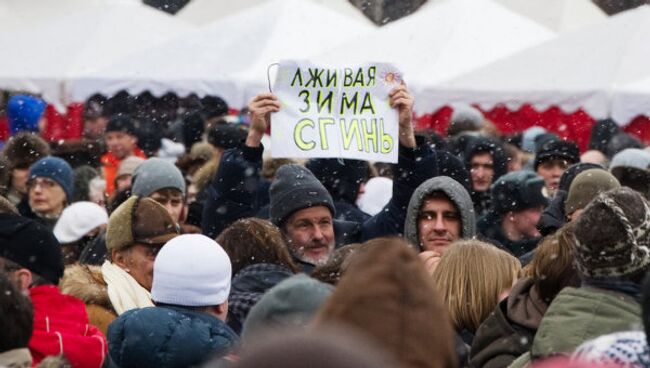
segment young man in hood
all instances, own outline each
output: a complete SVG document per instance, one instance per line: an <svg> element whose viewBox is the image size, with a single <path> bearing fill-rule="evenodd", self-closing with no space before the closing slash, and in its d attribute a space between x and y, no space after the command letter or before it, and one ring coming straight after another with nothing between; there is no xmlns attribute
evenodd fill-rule
<svg viewBox="0 0 650 368"><path fill-rule="evenodd" d="M446 250L454 241L473 238L476 234L476 222L472 203L469 193L462 185L449 177L441 176L427 180L416 189L412 196L408 207L404 229L404 236L409 242L417 247L421 256L431 273Z"/></svg>
<svg viewBox="0 0 650 368"><path fill-rule="evenodd" d="M311 272L314 266L327 261L335 247L376 237L402 233L406 207L413 191L421 182L438 174L435 153L422 141L416 142L412 124L412 113L413 99L404 84L390 91L389 102L399 112L399 162L396 166L396 175L391 202L377 215L361 223L335 220L335 209L331 195L309 170L297 165L286 165L280 168L270 188L270 220L284 232L290 250L305 272ZM210 237L216 236L229 224L240 218L254 216L260 208L259 198L260 174L263 148L260 140L269 126L271 114L280 110L281 104L275 95L266 93L256 96L249 105L251 124L245 144L241 147L225 152L216 175L208 189L209 195L203 213L203 232Z"/></svg>
<svg viewBox="0 0 650 368"><path fill-rule="evenodd" d="M478 218L482 216L489 210L491 203L490 187L498 178L507 173L507 157L504 149L500 143L488 137L477 137L468 147L465 154L466 166L471 176L471 182L472 186L471 197L474 204L475 216Z"/></svg>

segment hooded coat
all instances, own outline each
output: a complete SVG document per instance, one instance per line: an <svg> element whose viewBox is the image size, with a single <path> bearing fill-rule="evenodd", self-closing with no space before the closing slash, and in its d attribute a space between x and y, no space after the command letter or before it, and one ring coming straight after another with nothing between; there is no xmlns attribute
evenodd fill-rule
<svg viewBox="0 0 650 368"><path fill-rule="evenodd" d="M426 199L434 192L442 192L448 197L458 210L461 216L461 239L468 239L473 238L476 234L476 225L473 204L469 195L463 186L453 179L445 176L441 176L429 179L420 185L415 191L412 196L408 206L404 228L404 235L406 239L420 250L422 250L419 238L418 227L418 221L419 213Z"/></svg>
<svg viewBox="0 0 650 368"><path fill-rule="evenodd" d="M156 368L189 367L198 365L213 356L222 356L228 353L238 341L236 334L222 321L211 315L174 306L164 306L135 309L125 312L109 326L109 351L112 361L121 368L135 367L140 368L154 367Z"/></svg>
<svg viewBox="0 0 650 368"><path fill-rule="evenodd" d="M512 363L516 358L530 350L535 334L548 307L547 303L543 301L534 285L533 279L529 278L520 279L513 288L508 298L499 303L494 312L481 324L474 337L470 359L470 367L478 367L493 368L506 367Z"/></svg>
<svg viewBox="0 0 650 368"><path fill-rule="evenodd" d="M566 355L570 354L583 343L603 335L609 334L614 332L627 331L636 326L641 326L641 305L632 297L619 292L589 287L574 288L566 287L555 298L544 315L533 341L530 352L515 360L511 366L520 367L525 365L530 358L533 360L540 359L560 354Z"/></svg>
<svg viewBox="0 0 650 368"><path fill-rule="evenodd" d="M109 325L118 317L113 308L109 298L107 285L103 278L100 267L96 266L75 264L67 267L59 285L60 290L64 293L80 299L85 303L90 323L98 328L102 333L107 334Z"/></svg>
<svg viewBox="0 0 650 368"><path fill-rule="evenodd" d="M507 156L504 149L500 143L490 138L481 136L477 138L468 146L464 156L465 158L465 165L468 171L471 172L471 160L476 154L483 153L488 153L492 156L494 173L492 179L493 184L498 178L507 173ZM474 204L475 212L477 218L485 214L489 209L491 205L491 199L490 190L482 192L469 191Z"/></svg>

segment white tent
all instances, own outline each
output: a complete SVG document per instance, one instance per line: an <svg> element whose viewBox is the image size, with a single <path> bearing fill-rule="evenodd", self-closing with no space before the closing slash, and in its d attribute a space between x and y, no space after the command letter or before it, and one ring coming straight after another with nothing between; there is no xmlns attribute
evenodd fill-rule
<svg viewBox="0 0 650 368"><path fill-rule="evenodd" d="M245 10L253 6L264 4L272 0L239 0L235 1L229 0L193 0L179 11L177 16L184 20L194 24L201 25L208 24L225 17ZM350 17L364 24L372 24L372 22L362 14L363 13L348 1L350 0L309 0L315 3L317 3L342 14Z"/></svg>
<svg viewBox="0 0 650 368"><path fill-rule="evenodd" d="M426 4L414 14L391 23L363 37L351 41L315 59L334 64L340 64L370 61L381 61L393 63L404 73L404 78L416 95L416 110L420 111L419 91L465 73L523 49L550 39L554 37L554 33L526 18L509 10L491 0L449 0Z"/></svg>
<svg viewBox="0 0 650 368"><path fill-rule="evenodd" d="M650 116L650 76L649 76L634 82L618 87L614 92L612 98L611 117L616 121L624 123L629 122L639 115Z"/></svg>
<svg viewBox="0 0 650 368"><path fill-rule="evenodd" d="M442 106L453 102L477 103L488 110L501 102L514 109L524 103L531 103L541 111L554 104L569 113L581 107L594 118L603 118L609 116L611 94L620 86L650 76L650 49L647 38L650 33L650 6L643 6L612 17L602 23L579 30L562 34L555 39L531 48L423 92L424 111L433 111ZM619 121L622 125L628 121Z"/></svg>
<svg viewBox="0 0 650 368"><path fill-rule="evenodd" d="M603 21L607 18L607 14L590 0L495 0L513 10L535 21L548 28L557 32L562 32L577 29Z"/></svg>
<svg viewBox="0 0 650 368"><path fill-rule="evenodd" d="M62 92L66 83L91 70L128 56L141 49L155 45L189 30L194 27L139 2L122 0L112 1L91 2L77 11L72 6L64 8L66 12L53 15L53 19L34 21L29 29L4 33L0 40L0 44L4 57L0 59L0 89L22 90L42 94L46 100L60 106L68 102ZM34 6L33 13L44 15L47 9L53 6L51 1L24 0ZM25 10L9 7L24 18L28 16Z"/></svg>
<svg viewBox="0 0 650 368"><path fill-rule="evenodd" d="M184 36L104 68L88 74L86 78L70 86L71 95L76 101L83 100L95 93L112 94L123 89L135 94L147 90L158 96L172 90L181 96L194 92L200 95L213 94L221 96L232 106L241 107L255 94L267 89L267 69L269 65L284 59L304 59L371 29L340 14L308 1L292 0L275 0L227 17Z"/></svg>

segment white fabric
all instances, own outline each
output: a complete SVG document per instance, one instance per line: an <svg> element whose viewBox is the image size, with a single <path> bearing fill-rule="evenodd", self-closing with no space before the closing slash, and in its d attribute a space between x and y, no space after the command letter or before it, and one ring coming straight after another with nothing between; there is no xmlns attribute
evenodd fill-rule
<svg viewBox="0 0 650 368"><path fill-rule="evenodd" d="M0 12L5 5L10 13L23 20L26 28L2 33L0 48L12 56L0 59L0 89L12 89L42 94L44 99L60 108L71 102L64 86L76 78L98 68L127 57L138 51L161 43L173 37L178 36L195 27L169 15L134 0L90 0L82 6L85 1L57 0L55 6L49 0L9 0L7 5L4 0ZM4 16L0 15L0 25Z"/></svg>
<svg viewBox="0 0 650 368"><path fill-rule="evenodd" d="M203 235L197 234L184 234L176 237L165 244L157 255L154 265L154 277L152 289L152 298L157 302L176 305L189 306L213 306L220 305L228 299L231 282L231 263L229 257L220 245L213 240Z"/></svg>
<svg viewBox="0 0 650 368"><path fill-rule="evenodd" d="M364 185L364 193L360 195L356 203L359 208L364 212L370 215L374 215L380 212L392 197L392 187L393 183L391 179L383 177L373 177Z"/></svg>
<svg viewBox="0 0 650 368"><path fill-rule="evenodd" d="M563 32L577 29L603 21L608 16L601 9L590 0L495 0L499 3L518 13L523 15L556 32Z"/></svg>
<svg viewBox="0 0 650 368"><path fill-rule="evenodd" d="M72 204L64 209L55 226L53 232L58 241L62 244L76 242L92 230L100 226L108 223L108 215L105 209L98 205L92 202L80 201Z"/></svg>
<svg viewBox="0 0 650 368"><path fill-rule="evenodd" d="M561 34L556 38L480 68L422 92L418 101L420 111L431 112L445 105L456 102L475 103L488 110L501 103L514 110L525 103L530 103L540 111L554 105L566 112L572 112L580 108L596 119L608 118L613 107L613 102L618 100L619 114L615 117L619 124L626 125L635 112L650 112L647 95L645 99L637 98L630 106L625 104L626 95L616 98L621 87L640 80L650 81L650 69L646 68L650 61L650 49L647 45L647 36L650 32L650 6L645 5L613 16L598 24L574 31ZM650 86L644 90L650 93Z"/></svg>
<svg viewBox="0 0 650 368"><path fill-rule="evenodd" d="M296 0L276 0L265 2L229 16L152 48L145 49L133 56L92 72L85 79L69 84L69 90L74 101L82 101L97 92L112 95L123 88L134 95L146 90L158 96L171 91L183 96L194 93L200 96L208 94L222 96L230 106L241 109L254 95L267 90L267 69L269 65L284 59L306 59L374 28L310 1Z"/></svg>
<svg viewBox="0 0 650 368"><path fill-rule="evenodd" d="M151 298L151 294L144 288L127 272L118 266L113 264L107 260L104 263L101 268L102 275L107 285L108 294L111 304L118 315L132 309L150 307L154 306Z"/></svg>

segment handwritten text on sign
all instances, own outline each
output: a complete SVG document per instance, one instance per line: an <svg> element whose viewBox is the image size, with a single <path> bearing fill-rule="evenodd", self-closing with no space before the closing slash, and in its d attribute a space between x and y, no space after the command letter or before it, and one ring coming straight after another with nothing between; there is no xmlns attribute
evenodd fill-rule
<svg viewBox="0 0 650 368"><path fill-rule="evenodd" d="M307 63L283 62L279 67L274 89L282 105L281 111L273 115L272 136L272 152L274 157L298 157L347 158L396 163L398 154L398 112L389 106L388 92L401 82L400 73L389 64L368 64L361 66L342 68L321 68Z"/></svg>

